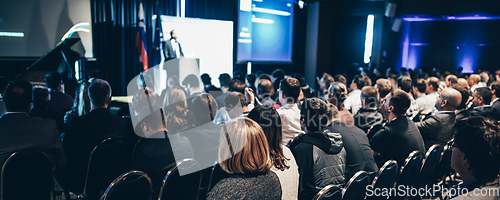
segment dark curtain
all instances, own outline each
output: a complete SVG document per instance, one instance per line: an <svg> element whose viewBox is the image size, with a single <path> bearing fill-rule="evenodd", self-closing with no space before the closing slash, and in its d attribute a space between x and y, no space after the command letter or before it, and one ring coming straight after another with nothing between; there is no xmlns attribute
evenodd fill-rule
<svg viewBox="0 0 500 200"><path fill-rule="evenodd" d="M153 32L152 15L158 11L163 15L175 15L176 5L176 0L170 0L165 1L153 0L91 0L92 28L94 56L97 62L94 69L86 69L95 72L91 73L94 77L106 79L110 84L113 90L113 95L126 95L126 89L128 82L142 71L141 63L139 62L136 44L137 26L137 16L140 2L142 2L144 8L147 31L148 55L150 59L148 63L152 63L152 45L152 36Z"/></svg>

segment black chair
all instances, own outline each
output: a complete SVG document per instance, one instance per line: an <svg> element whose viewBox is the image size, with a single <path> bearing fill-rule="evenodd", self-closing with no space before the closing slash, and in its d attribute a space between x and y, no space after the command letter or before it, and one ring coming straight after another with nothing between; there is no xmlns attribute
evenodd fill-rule
<svg viewBox="0 0 500 200"><path fill-rule="evenodd" d="M433 174L431 184L437 183L444 179L449 172L451 167L452 146L452 144L453 140L452 140L445 145L441 154L441 158Z"/></svg>
<svg viewBox="0 0 500 200"><path fill-rule="evenodd" d="M225 178L228 178L230 175L222 169L218 163L216 163L212 169L212 172L211 179L210 183L208 187L208 191L206 192L210 192L217 183L221 180Z"/></svg>
<svg viewBox="0 0 500 200"><path fill-rule="evenodd" d="M2 166L0 182L0 200L14 200L25 199L50 200L53 194L53 182L54 164L51 158L45 152L34 150L26 150L12 153Z"/></svg>
<svg viewBox="0 0 500 200"><path fill-rule="evenodd" d="M342 190L340 187L333 185L329 185L325 187L314 196L313 200L341 200L342 198Z"/></svg>
<svg viewBox="0 0 500 200"><path fill-rule="evenodd" d="M386 189L389 190L389 189L394 187L395 180L398 173L398 170L397 161L393 160L390 160L385 162L385 163L379 171L379 172L378 176L376 176L372 183L372 189L374 190L378 188L382 190ZM373 195L371 196L367 196L366 199L369 200L387 199L388 197L389 196L377 195Z"/></svg>
<svg viewBox="0 0 500 200"><path fill-rule="evenodd" d="M198 199L201 200L205 200L208 193L212 177L213 173L213 168L216 166L212 166L208 168L202 170L202 177L200 186L199 190Z"/></svg>
<svg viewBox="0 0 500 200"><path fill-rule="evenodd" d="M425 158L422 162L423 162L422 167L416 180L413 187L414 188L418 189L423 188L428 184L430 183L433 174L440 159L442 150L440 146L441 145L436 144L432 146L431 146L427 152Z"/></svg>
<svg viewBox="0 0 500 200"><path fill-rule="evenodd" d="M405 161L405 162L401 168L399 176L396 181L395 188L396 190L403 186L406 188L411 188L417 177L421 168L424 156L422 152L416 150L411 153L410 154ZM402 196L394 195L390 197L391 200L395 200L404 199L405 197L406 196Z"/></svg>
<svg viewBox="0 0 500 200"><path fill-rule="evenodd" d="M152 187L152 183L150 177L146 173L139 171L130 171L121 175L114 180L108 187L102 196L100 200L121 200L125 199L144 200L150 200L151 196Z"/></svg>
<svg viewBox="0 0 500 200"><path fill-rule="evenodd" d="M172 169L168 171L163 181L160 191L159 196L159 200L176 199L190 199L194 200L199 198L198 197L202 176L202 171L199 164L196 160L192 159L185 159L180 162ZM184 170L195 171L192 173L181 176L180 177L179 170Z"/></svg>
<svg viewBox="0 0 500 200"><path fill-rule="evenodd" d="M370 178L369 174L365 171L359 171L350 179L344 188L342 192L342 199L351 200L362 200L365 198L366 194L366 186L370 184Z"/></svg>
<svg viewBox="0 0 500 200"><path fill-rule="evenodd" d="M85 184L83 194L77 196L80 199L91 199L89 200L99 199L111 182L125 171L126 155L125 146L121 140L113 138L108 138L104 140L93 149L90 156L87 170Z"/></svg>

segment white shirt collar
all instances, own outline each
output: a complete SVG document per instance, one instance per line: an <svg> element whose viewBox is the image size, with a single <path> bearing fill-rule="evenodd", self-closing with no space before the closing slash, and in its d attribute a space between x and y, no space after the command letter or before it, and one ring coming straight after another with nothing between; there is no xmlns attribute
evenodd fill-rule
<svg viewBox="0 0 500 200"><path fill-rule="evenodd" d="M490 104L492 106L498 99L499 101L499 98L495 98L497 99L492 100Z"/></svg>

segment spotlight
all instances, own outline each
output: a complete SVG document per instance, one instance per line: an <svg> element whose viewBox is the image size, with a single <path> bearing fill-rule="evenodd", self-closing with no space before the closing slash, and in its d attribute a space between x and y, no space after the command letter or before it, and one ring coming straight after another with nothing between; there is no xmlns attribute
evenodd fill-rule
<svg viewBox="0 0 500 200"><path fill-rule="evenodd" d="M305 5L304 1L300 0L298 1L298 5L301 10L302 8L303 10L303 8Z"/></svg>

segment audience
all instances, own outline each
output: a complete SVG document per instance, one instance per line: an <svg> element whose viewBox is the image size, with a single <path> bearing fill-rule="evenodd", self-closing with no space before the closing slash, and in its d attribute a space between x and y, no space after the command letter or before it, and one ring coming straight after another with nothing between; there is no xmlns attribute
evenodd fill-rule
<svg viewBox="0 0 500 200"><path fill-rule="evenodd" d="M226 106L227 107L225 107L228 112L230 119L234 119L238 117L246 117L250 111L248 107L249 102L248 104L247 100L243 94L239 92L229 92L224 101Z"/></svg>
<svg viewBox="0 0 500 200"><path fill-rule="evenodd" d="M460 104L462 98L460 92L452 88L445 88L440 94L435 102L435 106L438 112L432 115L423 121L416 123L424 141L426 149L429 149L432 145L437 144L443 146L454 137L454 133L452 129L455 122L455 113L456 109Z"/></svg>
<svg viewBox="0 0 500 200"><path fill-rule="evenodd" d="M318 80L318 82L320 86L320 91L317 91L322 93L318 93L318 98L320 98L324 100L326 99L328 99L324 96L328 94L328 90L330 86L335 80L331 75L327 73L323 73L323 74L322 78Z"/></svg>
<svg viewBox="0 0 500 200"><path fill-rule="evenodd" d="M392 91L393 87L391 85L389 80L385 79L378 79L376 82L375 88L376 88L379 94L379 100L381 100L388 94Z"/></svg>
<svg viewBox="0 0 500 200"><path fill-rule="evenodd" d="M267 140L260 126L254 121L248 118L238 118L225 124L221 132L220 138L219 157L220 167L231 176L218 182L208 194L207 200L230 199L265 199L282 200L282 190L279 178L271 169L273 166L273 162Z"/></svg>
<svg viewBox="0 0 500 200"><path fill-rule="evenodd" d="M370 141L370 144L378 166L382 166L387 160L393 159L397 161L400 166L402 165L407 157L412 151L417 150L423 153L425 152L424 142L420 133L415 123L406 117L406 110L409 108L411 101L407 93L401 90L397 89L387 95L382 101L380 109L387 119L388 123L374 133Z"/></svg>
<svg viewBox="0 0 500 200"><path fill-rule="evenodd" d="M64 119L64 123L69 123L69 121L75 117L84 115L89 113L90 111L90 101L88 95L88 88L90 84L90 80L88 81L84 79L85 80L80 80L80 82L76 90L75 96L72 108L71 110L65 113Z"/></svg>
<svg viewBox="0 0 500 200"><path fill-rule="evenodd" d="M378 112L377 107L379 99L379 95L377 91L374 87L370 86L366 86L362 88L361 99L362 107L357 114L353 116L354 121L354 125L355 125L361 129L366 133L368 133L370 129L377 125L382 125L384 118L380 112Z"/></svg>
<svg viewBox="0 0 500 200"><path fill-rule="evenodd" d="M201 79L204 86L204 92L210 94L215 98L222 94L222 90L221 89L216 87L213 85L212 84L210 75L206 73L205 73L201 75Z"/></svg>
<svg viewBox="0 0 500 200"><path fill-rule="evenodd" d="M251 111L248 115L248 117L258 123L262 128L267 139L270 150L270 154L273 165L271 171L275 172L280 181L282 190L282 200L297 199L298 195L299 179L298 167L294 157L291 151L288 147L282 145L282 137L281 120L279 114L273 107L265 106L258 106Z"/></svg>
<svg viewBox="0 0 500 200"><path fill-rule="evenodd" d="M359 171L365 171L369 173L373 178L378 171L378 168L372 154L372 151L370 146L369 141L364 131L353 125L349 123L341 122L339 121L338 110L332 103L328 105L329 110L328 115L329 120L329 124L327 128L329 132L334 133L340 133L342 137L342 141L346 152L346 163L345 180L348 181L353 175ZM370 86L366 86L362 89L364 94L368 88L372 90L372 94L377 95L376 90ZM376 103L376 101L372 101L372 103ZM360 114L361 110L357 113ZM363 99L363 93L362 96Z"/></svg>
<svg viewBox="0 0 500 200"><path fill-rule="evenodd" d="M300 85L298 80L294 78L286 78L281 81L279 89L279 100L282 106L281 108L277 110L279 114L281 119L283 138L283 145L287 145L293 138L300 134L305 133L301 128L300 119L301 115L298 106L298 100L301 90Z"/></svg>
<svg viewBox="0 0 500 200"><path fill-rule="evenodd" d="M70 95L63 93L63 85L62 83L60 74L57 72L50 72L44 77L44 81L49 90L51 98L51 100L48 106L48 108L52 109L57 110L64 113L70 110L71 110L73 104L73 100Z"/></svg>
<svg viewBox="0 0 500 200"><path fill-rule="evenodd" d="M436 111L435 104L436 100L438 96L438 92L437 92L439 85L439 79L435 77L430 77L424 82L426 83L426 87L425 96L423 95L416 99L418 105L420 118L423 119L429 116ZM417 83L418 85L418 80Z"/></svg>
<svg viewBox="0 0 500 200"><path fill-rule="evenodd" d="M199 80L197 76L193 74L190 74L186 76L183 81L182 84L188 90L188 94L187 96L188 98L196 95L201 93L202 92L199 87Z"/></svg>
<svg viewBox="0 0 500 200"><path fill-rule="evenodd" d="M500 97L500 82L496 81L494 82L492 82L490 86L490 89L492 93L492 100L490 104L493 108L497 114L500 114L500 101L498 101Z"/></svg>
<svg viewBox="0 0 500 200"><path fill-rule="evenodd" d="M472 95L472 106L470 111L470 115L473 116L480 116L487 117L491 118L495 120L499 120L500 118L497 113L495 109L490 105L492 98L492 94L491 90L487 87L476 87Z"/></svg>
<svg viewBox="0 0 500 200"><path fill-rule="evenodd" d="M345 108L351 112L352 114L356 114L361 107L361 90L365 85L365 81L364 77L358 75L354 77L350 86L350 90L351 90L346 99L344 102Z"/></svg>
<svg viewBox="0 0 500 200"><path fill-rule="evenodd" d="M445 82L447 87L449 87L453 84L459 83L457 81L457 76L453 75L448 75L447 77L446 75Z"/></svg>
<svg viewBox="0 0 500 200"><path fill-rule="evenodd" d="M300 176L299 187L299 199L311 199L324 187L332 184L342 187L345 182L346 158L346 154L340 133L332 133L325 129L328 124L328 110L327 105L323 100L316 98L311 98L304 101L301 106L302 125L303 125L306 133L298 137L290 144L290 148L297 162Z"/></svg>
<svg viewBox="0 0 500 200"><path fill-rule="evenodd" d="M353 116L345 107L344 104L347 94L347 90L344 84L339 82L336 82L332 83L329 89L329 91L328 102L334 105L338 108L339 112L339 117L341 122L355 124Z"/></svg>
<svg viewBox="0 0 500 200"><path fill-rule="evenodd" d="M0 117L0 161L2 165L11 154L18 151L32 149L42 150L52 157L57 169L63 168L66 163L66 158L63 149L62 143L57 129L56 122L52 120L35 117L30 117L28 114L31 108L32 92L32 86L29 82L22 80L17 80L8 84L3 97L7 113Z"/></svg>
<svg viewBox="0 0 500 200"><path fill-rule="evenodd" d="M483 117L471 117L461 121L457 121L454 128L455 132L455 137L452 151L451 164L451 168L455 170L460 176L463 182L453 187L457 191L461 191L460 197L458 192L450 193L451 199L457 200L462 199L471 199L467 192L472 193L473 191L478 194L475 189L487 189L484 191L491 191L486 194L481 191L481 197L476 195L471 198L486 199L497 199L499 194L498 191L499 184L498 179L500 168L500 127L499 123Z"/></svg>
<svg viewBox="0 0 500 200"><path fill-rule="evenodd" d="M471 74L467 81L471 91L471 93L474 92L477 87L485 87L478 84L481 82L481 77L477 74Z"/></svg>
<svg viewBox="0 0 500 200"><path fill-rule="evenodd" d="M260 79L259 84L258 82L257 93L258 97L262 105L271 106L275 105L277 103L273 100L274 92L275 94L274 88L271 81L270 81L266 79Z"/></svg>
<svg viewBox="0 0 500 200"><path fill-rule="evenodd" d="M397 80L397 85L398 89L400 89L409 94L409 95L411 102L410 106L406 113L407 117L411 120L418 115L419 111L419 108L417 104L415 99L414 99L412 94L410 93L412 86L412 81L410 77L408 76L402 76L404 77L399 77Z"/></svg>
<svg viewBox="0 0 500 200"><path fill-rule="evenodd" d="M109 138L115 138L120 139L126 142L126 128L124 119L114 115L108 110L108 106L111 101L112 90L107 81L100 79L93 80L88 89L88 94L91 105L91 111L87 114L75 118L69 123L68 132L65 134L63 143L65 152L68 156L68 161L67 166L63 174L63 179L66 186L70 191L81 194L83 191L83 185L85 181L85 176L90 154L94 147L98 145L102 140Z"/></svg>
<svg viewBox="0 0 500 200"><path fill-rule="evenodd" d="M467 108L467 103L469 102L470 92L470 91L467 86L461 85L463 84L452 84L451 87L452 88L460 92L462 98L461 99L460 105L456 108L455 113L455 121L461 120L466 118L470 116L470 112Z"/></svg>
<svg viewBox="0 0 500 200"><path fill-rule="evenodd" d="M31 109L30 116L34 117L38 117L44 119L50 119L55 121L59 132L60 133L66 132L63 119L64 115L59 111L47 108L50 101L50 94L47 88L42 86L34 86L33 89L32 99L33 105Z"/></svg>

